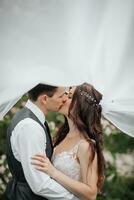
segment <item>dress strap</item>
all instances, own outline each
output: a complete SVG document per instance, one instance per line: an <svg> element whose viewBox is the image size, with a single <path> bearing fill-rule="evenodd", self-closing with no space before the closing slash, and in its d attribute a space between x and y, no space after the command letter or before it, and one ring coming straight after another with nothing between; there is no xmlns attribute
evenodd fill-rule
<svg viewBox="0 0 134 200"><path fill-rule="evenodd" d="M82 139L74 146L73 151L74 154L77 155L79 147L81 143L86 142L84 141L86 140Z"/></svg>

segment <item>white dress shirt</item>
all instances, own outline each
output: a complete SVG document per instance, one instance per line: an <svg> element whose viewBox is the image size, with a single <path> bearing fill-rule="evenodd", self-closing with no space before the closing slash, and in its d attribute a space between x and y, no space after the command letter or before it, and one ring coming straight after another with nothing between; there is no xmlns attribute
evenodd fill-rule
<svg viewBox="0 0 134 200"><path fill-rule="evenodd" d="M25 177L30 187L35 194L45 197L48 199L53 200L73 200L77 198L74 195L70 193L62 186L45 173L39 171L35 169L35 168L31 163L31 157L37 153L41 154L45 154L46 140L44 129L37 122L30 118L25 118L24 120L20 121L14 129L11 136L11 145L13 153L16 159L21 162L23 169ZM33 112L43 125L45 121L45 117L42 111L34 104L33 104L29 99L25 106Z"/></svg>

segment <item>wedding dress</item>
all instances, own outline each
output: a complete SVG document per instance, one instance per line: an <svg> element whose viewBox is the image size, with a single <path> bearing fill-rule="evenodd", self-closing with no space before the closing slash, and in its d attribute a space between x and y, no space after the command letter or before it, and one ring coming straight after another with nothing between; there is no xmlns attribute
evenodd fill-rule
<svg viewBox="0 0 134 200"><path fill-rule="evenodd" d="M83 141L84 140L80 140L74 147L69 150L61 152L62 153L53 154L52 158L52 162L55 167L56 168L60 171L74 180L79 181L81 180L81 176L80 165L77 159L77 153L79 146ZM75 197L74 200L78 199L80 198Z"/></svg>

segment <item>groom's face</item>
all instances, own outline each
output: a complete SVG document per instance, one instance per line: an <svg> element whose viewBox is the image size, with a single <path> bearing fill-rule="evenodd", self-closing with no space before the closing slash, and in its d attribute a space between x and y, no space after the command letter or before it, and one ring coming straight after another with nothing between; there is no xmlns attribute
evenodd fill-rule
<svg viewBox="0 0 134 200"><path fill-rule="evenodd" d="M46 105L47 112L52 111L59 111L62 106L63 106L67 99L67 97L66 92L64 87L58 87L56 91L52 97L47 96Z"/></svg>

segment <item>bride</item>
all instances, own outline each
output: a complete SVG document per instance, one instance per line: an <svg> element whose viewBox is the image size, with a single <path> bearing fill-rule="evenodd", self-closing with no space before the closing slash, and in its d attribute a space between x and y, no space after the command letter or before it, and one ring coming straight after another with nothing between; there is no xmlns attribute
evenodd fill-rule
<svg viewBox="0 0 134 200"><path fill-rule="evenodd" d="M103 96L90 84L85 83L79 86L71 88L69 93L68 98L64 105L60 110L60 113L64 114L65 118L65 122L58 132L55 138L54 144L55 148L51 163L45 155L41 155L37 154L32 157L32 163L36 169L46 173L54 179L61 184L68 190L72 193L76 195L79 199L92 200L96 200L97 192L100 191L103 183L104 177L103 175L105 162L102 151L103 136L101 122L101 111L102 109L99 103Z"/></svg>

